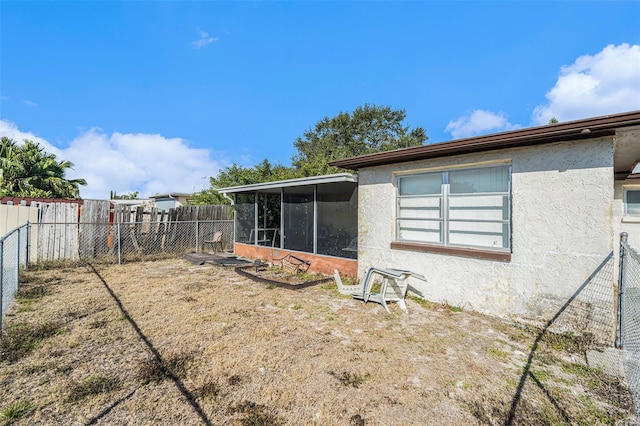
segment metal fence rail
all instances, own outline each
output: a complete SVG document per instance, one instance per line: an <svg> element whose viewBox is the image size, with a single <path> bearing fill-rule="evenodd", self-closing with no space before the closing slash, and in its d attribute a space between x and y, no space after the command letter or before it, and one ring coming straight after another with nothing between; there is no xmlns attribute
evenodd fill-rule
<svg viewBox="0 0 640 426"><path fill-rule="evenodd" d="M629 246L626 233L622 233L620 248L620 278L618 298L618 327L617 344L622 349L624 366L628 384L633 396L636 411L640 411L640 255L633 248Z"/></svg>
<svg viewBox="0 0 640 426"><path fill-rule="evenodd" d="M11 231L4 236L0 238L0 329L2 329L4 317L18 290L20 267L26 267L29 261L28 257L29 249L29 225L26 224Z"/></svg>

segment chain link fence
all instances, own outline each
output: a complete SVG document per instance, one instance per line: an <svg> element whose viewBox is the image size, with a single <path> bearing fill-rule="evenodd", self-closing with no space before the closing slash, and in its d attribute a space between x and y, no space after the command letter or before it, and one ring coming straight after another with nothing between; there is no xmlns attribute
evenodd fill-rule
<svg viewBox="0 0 640 426"><path fill-rule="evenodd" d="M633 395L636 411L640 411L640 254L628 244L627 233L622 233L620 249L620 280L618 298L618 327L617 344L622 350L624 367L628 384Z"/></svg>
<svg viewBox="0 0 640 426"><path fill-rule="evenodd" d="M29 240L28 236L29 230L29 224L18 227L11 231L4 236L0 238L0 297L1 301L0 308L0 331L2 328L5 314L13 301L19 286L19 278L20 268L28 266Z"/></svg>
<svg viewBox="0 0 640 426"><path fill-rule="evenodd" d="M4 317L14 299L19 288L19 276L21 268L26 268L31 264L85 260L102 263L119 263L133 261L146 261L175 256L187 253L213 251L232 251L234 242L234 220L212 220L210 221L173 221L126 223L50 223L26 224L15 229L0 238L0 330L2 329ZM214 242L214 234L222 232L222 239Z"/></svg>
<svg viewBox="0 0 640 426"><path fill-rule="evenodd" d="M89 260L102 263L116 263L151 260L193 252L220 250L233 250L233 220L217 220L215 221L196 221L113 223L44 223L34 225L37 251L31 262L35 263L70 260ZM222 232L222 241L214 247L212 241L215 232Z"/></svg>

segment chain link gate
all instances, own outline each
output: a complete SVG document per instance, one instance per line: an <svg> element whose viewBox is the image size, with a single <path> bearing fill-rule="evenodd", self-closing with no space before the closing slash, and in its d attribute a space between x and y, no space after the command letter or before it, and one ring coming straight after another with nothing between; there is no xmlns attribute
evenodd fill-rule
<svg viewBox="0 0 640 426"><path fill-rule="evenodd" d="M628 244L628 235L624 231L621 235L620 248L620 275L618 295L618 310L617 345L622 351L626 378L633 396L636 412L640 411L640 254Z"/></svg>

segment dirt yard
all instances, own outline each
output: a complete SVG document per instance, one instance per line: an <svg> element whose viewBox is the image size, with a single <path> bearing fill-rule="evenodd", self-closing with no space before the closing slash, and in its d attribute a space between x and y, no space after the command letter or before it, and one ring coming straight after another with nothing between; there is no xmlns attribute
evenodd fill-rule
<svg viewBox="0 0 640 426"><path fill-rule="evenodd" d="M544 335L454 307L408 300L409 315L394 306L388 315L379 304L364 303L338 294L333 283L293 291L254 282L235 273L233 269L207 265L197 266L180 259L112 266L84 266L27 271L18 299L9 314L0 346L0 423L30 424L187 425L203 424L274 425L433 425L635 424L628 392L616 379L585 366L579 339Z"/></svg>

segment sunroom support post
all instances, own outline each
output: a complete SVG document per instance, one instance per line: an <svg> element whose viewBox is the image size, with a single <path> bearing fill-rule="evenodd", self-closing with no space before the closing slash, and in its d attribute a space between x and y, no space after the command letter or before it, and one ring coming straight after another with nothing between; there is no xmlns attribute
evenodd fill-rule
<svg viewBox="0 0 640 426"><path fill-rule="evenodd" d="M284 189L282 186L280 189L280 248L284 250L284 244L286 236L285 237L284 230L285 219L284 208Z"/></svg>
<svg viewBox="0 0 640 426"><path fill-rule="evenodd" d="M259 209L258 202L259 202L258 191L254 192L254 240L253 244L257 246L258 236L258 227L259 223L258 214Z"/></svg>
<svg viewBox="0 0 640 426"><path fill-rule="evenodd" d="M313 185L313 234L312 238L313 248L313 253L317 255L317 215L318 217L317 211L318 213L317 204L317 185Z"/></svg>

